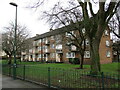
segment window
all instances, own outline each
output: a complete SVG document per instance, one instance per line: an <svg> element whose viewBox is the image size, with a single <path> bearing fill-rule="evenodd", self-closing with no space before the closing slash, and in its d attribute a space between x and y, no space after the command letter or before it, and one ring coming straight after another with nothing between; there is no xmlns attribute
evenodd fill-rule
<svg viewBox="0 0 120 90"><path fill-rule="evenodd" d="M44 39L43 37L42 42L45 42L45 38Z"/></svg>
<svg viewBox="0 0 120 90"><path fill-rule="evenodd" d="M38 58L41 58L41 54L40 55L39 53Z"/></svg>
<svg viewBox="0 0 120 90"><path fill-rule="evenodd" d="M73 52L70 52L66 53L66 58L75 58L75 53Z"/></svg>
<svg viewBox="0 0 120 90"><path fill-rule="evenodd" d="M86 45L89 45L89 42L87 38L85 42L86 42Z"/></svg>
<svg viewBox="0 0 120 90"><path fill-rule="evenodd" d="M106 44L106 46L110 46L110 43L107 39Z"/></svg>
<svg viewBox="0 0 120 90"><path fill-rule="evenodd" d="M49 46L53 49L56 47L54 46L56 45L52 44Z"/></svg>
<svg viewBox="0 0 120 90"><path fill-rule="evenodd" d="M57 44L59 45L56 45L56 49L62 50L60 49L62 49L62 45L61 44Z"/></svg>
<svg viewBox="0 0 120 90"><path fill-rule="evenodd" d="M54 40L54 36L51 36L51 40Z"/></svg>
<svg viewBox="0 0 120 90"><path fill-rule="evenodd" d="M41 39L37 42L41 43Z"/></svg>
<svg viewBox="0 0 120 90"><path fill-rule="evenodd" d="M48 49L47 45L46 47L45 45L45 49Z"/></svg>
<svg viewBox="0 0 120 90"><path fill-rule="evenodd" d="M85 28L83 28L82 31L82 33L85 33Z"/></svg>
<svg viewBox="0 0 120 90"><path fill-rule="evenodd" d="M51 53L50 56L51 58L55 58L55 53Z"/></svg>
<svg viewBox="0 0 120 90"><path fill-rule="evenodd" d="M85 51L84 54L84 58L90 58L90 51Z"/></svg>
<svg viewBox="0 0 120 90"><path fill-rule="evenodd" d="M109 35L107 30L105 30L105 34L106 36Z"/></svg>
<svg viewBox="0 0 120 90"><path fill-rule="evenodd" d="M109 59L110 55L110 51L107 51L106 54L106 55Z"/></svg>
<svg viewBox="0 0 120 90"><path fill-rule="evenodd" d="M74 32L75 31L69 31L71 32L66 32L66 37L72 38L70 37L72 37L72 33L75 37Z"/></svg>
<svg viewBox="0 0 120 90"><path fill-rule="evenodd" d="M87 45L89 45L89 40L87 38L85 41L86 46ZM84 41L82 41L82 47L84 45Z"/></svg>

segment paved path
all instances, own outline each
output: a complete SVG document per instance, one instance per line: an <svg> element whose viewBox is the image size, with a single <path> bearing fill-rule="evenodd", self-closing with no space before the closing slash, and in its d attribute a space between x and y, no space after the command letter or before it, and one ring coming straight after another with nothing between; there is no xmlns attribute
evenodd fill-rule
<svg viewBox="0 0 120 90"><path fill-rule="evenodd" d="M6 76L0 74L1 77L2 75L2 88L46 88L47 90L47 88L40 85L39 85L32 83L20 80L19 79L13 80L13 78Z"/></svg>

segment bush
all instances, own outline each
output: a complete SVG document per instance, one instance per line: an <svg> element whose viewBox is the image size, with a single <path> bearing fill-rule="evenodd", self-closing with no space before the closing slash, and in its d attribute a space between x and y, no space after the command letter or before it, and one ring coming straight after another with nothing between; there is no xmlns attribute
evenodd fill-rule
<svg viewBox="0 0 120 90"><path fill-rule="evenodd" d="M45 62L47 63L52 63L52 60L48 60L48 61Z"/></svg>
<svg viewBox="0 0 120 90"><path fill-rule="evenodd" d="M79 58L69 58L69 63L74 64L80 64L80 62Z"/></svg>
<svg viewBox="0 0 120 90"><path fill-rule="evenodd" d="M7 60L9 58L6 56L2 56L2 60Z"/></svg>

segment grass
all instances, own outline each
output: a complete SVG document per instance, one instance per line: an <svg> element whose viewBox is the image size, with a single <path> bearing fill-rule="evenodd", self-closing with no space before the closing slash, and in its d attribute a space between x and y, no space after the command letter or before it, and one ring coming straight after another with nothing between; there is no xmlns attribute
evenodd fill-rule
<svg viewBox="0 0 120 90"><path fill-rule="evenodd" d="M48 79L49 73L48 75L49 70L48 72L48 67L50 67L50 77L51 85L58 87L67 88L86 88L95 87L93 88L97 87L101 87L101 85L99 81L100 81L99 77L97 78L88 76L86 76L90 73L83 70L76 69L72 69L80 66L79 65L63 64L40 64L34 65L36 64L32 64L30 65L26 65L25 70L25 79L32 80L32 81L41 82L45 84L48 84ZM24 67L22 66L18 67L16 71L17 71L17 76L23 78L24 76ZM108 87L108 82L109 84L114 86L114 85L112 82L108 81L105 82L105 87ZM88 70L89 70L89 65L85 65L85 69ZM10 67L6 67L5 69L4 67L4 70L8 70L9 68ZM104 63L103 67L107 66ZM112 66L116 66L116 64L115 64ZM116 83L115 83L116 86L118 84ZM12 68L11 71L13 70Z"/></svg>
<svg viewBox="0 0 120 90"><path fill-rule="evenodd" d="M18 64L26 65L25 68L22 66L19 67L19 65L18 66L16 69L17 77L23 78L25 73L25 79L34 81L39 83L40 82L45 83L43 84L48 84L48 80L49 74L48 67L50 67L50 79L51 85L58 87L65 88L91 88L102 87L101 85L102 81L100 84L101 79L100 78L102 77L96 77L98 78L87 76L88 74L89 76L90 66L91 65L84 65L84 69L83 70L79 69L74 69L80 67L80 65L67 64L63 63L62 64L58 63L48 63L32 62L18 62L17 60L17 64ZM104 74L109 77L113 77L117 78L118 72L118 66L120 63L112 63L108 64L102 64L101 67L101 71L104 72ZM118 81L113 80L108 78L104 83L106 88L111 87L118 87ZM8 67L4 67L3 70L4 73L8 74L10 68ZM5 60L3 60L2 63L5 64L8 62ZM13 74L12 71L14 69L11 69L11 74ZM109 73L107 75L105 72ZM1 60L0 62L1 64ZM25 70L25 72L23 71ZM115 77L114 75L115 73Z"/></svg>
<svg viewBox="0 0 120 90"><path fill-rule="evenodd" d="M55 63L48 63L34 62L19 62L19 60L17 60L17 64L22 64L29 65L33 65L41 67L49 67L58 68L69 69L73 69L81 67L79 66L81 65L67 64L61 63L63 64ZM118 68L119 70L118 65L119 67L120 63L114 62L116 63L105 64L101 64L101 71L104 72L114 73L118 73ZM90 65L84 65L84 69L82 70L84 70L87 71L85 70L90 71ZM0 63L5 64L7 63L7 60L3 60L1 61L0 59Z"/></svg>
<svg viewBox="0 0 120 90"><path fill-rule="evenodd" d="M102 64L101 67L101 71L104 72L114 73L118 73L118 68L119 70L118 65L119 67L120 63L114 62L115 63L106 64Z"/></svg>

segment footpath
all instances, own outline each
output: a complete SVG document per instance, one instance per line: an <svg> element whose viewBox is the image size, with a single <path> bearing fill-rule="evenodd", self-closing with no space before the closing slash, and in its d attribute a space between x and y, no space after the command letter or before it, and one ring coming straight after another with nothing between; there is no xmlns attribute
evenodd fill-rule
<svg viewBox="0 0 120 90"><path fill-rule="evenodd" d="M2 80L2 85L0 85L0 89L2 86L3 90L5 88L16 88L16 90L19 88L24 88L22 89L27 88L33 88L31 89L36 88L37 90L37 88L41 90L45 89L46 90L51 90L49 88L39 85L25 81L20 80L18 79L14 80L12 79L14 78L3 75L0 74L0 83ZM1 78L2 78L2 79L1 80Z"/></svg>

